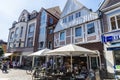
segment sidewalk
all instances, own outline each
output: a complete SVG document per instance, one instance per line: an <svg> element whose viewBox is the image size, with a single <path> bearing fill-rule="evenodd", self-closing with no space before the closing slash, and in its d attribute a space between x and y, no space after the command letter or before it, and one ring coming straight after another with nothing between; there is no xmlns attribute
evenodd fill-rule
<svg viewBox="0 0 120 80"><path fill-rule="evenodd" d="M2 73L1 69L0 72L0 80L32 80L32 79L31 75L27 75L25 70L17 69L10 69L9 68L8 73Z"/></svg>

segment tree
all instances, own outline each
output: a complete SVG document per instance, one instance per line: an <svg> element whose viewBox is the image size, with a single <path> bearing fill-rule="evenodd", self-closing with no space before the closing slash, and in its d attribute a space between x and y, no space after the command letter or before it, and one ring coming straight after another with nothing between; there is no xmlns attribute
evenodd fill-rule
<svg viewBox="0 0 120 80"><path fill-rule="evenodd" d="M1 46L0 47L0 58L4 53L4 52Z"/></svg>

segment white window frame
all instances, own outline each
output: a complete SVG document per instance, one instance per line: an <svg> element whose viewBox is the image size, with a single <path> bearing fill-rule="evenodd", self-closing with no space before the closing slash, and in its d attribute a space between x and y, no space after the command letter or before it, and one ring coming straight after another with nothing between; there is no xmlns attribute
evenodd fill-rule
<svg viewBox="0 0 120 80"><path fill-rule="evenodd" d="M83 26L82 25L80 26L74 27L74 36L75 38L82 38L83 36ZM81 27L81 36L78 36L76 37L76 34L75 29L78 28Z"/></svg>
<svg viewBox="0 0 120 80"><path fill-rule="evenodd" d="M96 25L95 21L91 22L90 22L86 24L85 23L86 29L85 28L86 31L87 36L95 35L96 33ZM93 23L94 23L95 32L90 34L88 34L88 30L87 25L92 23Z"/></svg>
<svg viewBox="0 0 120 80"><path fill-rule="evenodd" d="M60 32L59 33L59 39L60 43L61 41L65 41L65 45L66 44L66 31L64 30ZM64 38L65 38L64 40L60 40L60 36L61 32L64 32L65 36Z"/></svg>
<svg viewBox="0 0 120 80"><path fill-rule="evenodd" d="M109 22L108 21L110 28L109 26L110 31L115 31L120 29L119 27L118 29L117 17L116 16L120 15L120 13L116 13L118 14L115 14L111 16L109 16ZM115 17L116 29L112 30L111 20L110 19L113 17Z"/></svg>

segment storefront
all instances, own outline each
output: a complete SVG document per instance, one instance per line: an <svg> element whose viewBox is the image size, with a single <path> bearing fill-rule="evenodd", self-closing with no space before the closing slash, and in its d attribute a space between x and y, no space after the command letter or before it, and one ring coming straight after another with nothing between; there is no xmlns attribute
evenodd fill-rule
<svg viewBox="0 0 120 80"><path fill-rule="evenodd" d="M102 36L102 38L104 45L104 52L105 54L104 55L106 59L106 66L109 76L118 77L120 76L120 31L118 31L120 30L116 31L104 34L104 36Z"/></svg>

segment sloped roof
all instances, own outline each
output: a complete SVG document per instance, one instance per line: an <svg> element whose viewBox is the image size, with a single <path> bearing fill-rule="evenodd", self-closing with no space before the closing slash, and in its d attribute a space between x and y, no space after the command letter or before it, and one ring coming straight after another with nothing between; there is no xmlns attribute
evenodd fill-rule
<svg viewBox="0 0 120 80"><path fill-rule="evenodd" d="M119 2L120 2L120 0L104 0L103 4L101 4L100 10L104 9L105 8L109 7Z"/></svg>
<svg viewBox="0 0 120 80"><path fill-rule="evenodd" d="M60 6L55 6L57 7L54 7L46 9L46 10L59 19L60 17L61 11L59 7Z"/></svg>
<svg viewBox="0 0 120 80"><path fill-rule="evenodd" d="M82 8L82 7L86 7L85 6L76 0L68 0L65 6L61 15L61 17L63 17L73 12Z"/></svg>

